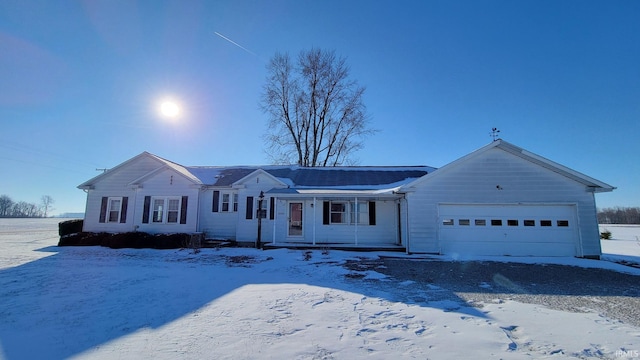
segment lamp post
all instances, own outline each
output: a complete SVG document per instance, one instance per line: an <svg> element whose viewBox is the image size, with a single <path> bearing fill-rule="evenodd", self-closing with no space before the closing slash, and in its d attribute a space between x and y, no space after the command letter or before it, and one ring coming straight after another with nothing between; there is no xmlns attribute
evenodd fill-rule
<svg viewBox="0 0 640 360"><path fill-rule="evenodd" d="M261 236L262 230L261 232L262 224L262 218L263 214L262 207L264 199L264 193L262 190L258 198L258 208L257 212L258 224L258 230L256 242L255 247L256 245L256 249L260 249L261 247Z"/></svg>

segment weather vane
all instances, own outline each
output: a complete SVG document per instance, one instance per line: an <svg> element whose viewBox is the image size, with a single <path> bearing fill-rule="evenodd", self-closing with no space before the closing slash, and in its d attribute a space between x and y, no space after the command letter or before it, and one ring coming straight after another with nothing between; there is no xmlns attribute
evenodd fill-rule
<svg viewBox="0 0 640 360"><path fill-rule="evenodd" d="M493 141L499 140L499 136L500 130L495 127L493 127L490 135L493 139Z"/></svg>

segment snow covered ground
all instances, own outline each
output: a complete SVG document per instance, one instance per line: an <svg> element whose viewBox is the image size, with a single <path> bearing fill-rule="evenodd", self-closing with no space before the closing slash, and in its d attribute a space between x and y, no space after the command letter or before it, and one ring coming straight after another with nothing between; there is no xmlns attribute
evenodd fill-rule
<svg viewBox="0 0 640 360"><path fill-rule="evenodd" d="M12 220L0 218L0 359L111 359L115 358L192 359L388 359L392 358L445 359L515 359L564 358L601 359L640 358L640 328L601 315L588 309L575 312L553 310L544 306L521 303L506 298L482 304L467 304L431 296L443 290L429 284L419 284L425 289L420 298L402 299L393 289L417 287L415 282L398 280L369 269L359 271L342 266L348 259L376 258L390 253L360 253L336 251L306 253L300 250L204 249L198 255L186 250L115 250L98 247L57 247L57 219ZM613 240L603 241L604 259L640 262L640 226L606 225L613 235ZM640 276L640 270L606 261L544 258L497 258L501 261L518 261L604 268Z"/></svg>

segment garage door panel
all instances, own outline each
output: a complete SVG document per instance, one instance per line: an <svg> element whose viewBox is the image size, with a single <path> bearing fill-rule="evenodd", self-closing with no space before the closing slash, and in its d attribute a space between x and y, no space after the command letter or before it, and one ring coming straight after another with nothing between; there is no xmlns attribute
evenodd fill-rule
<svg viewBox="0 0 640 360"><path fill-rule="evenodd" d="M574 206L568 205L439 205L439 237L442 254L495 255L534 256L575 256L578 233Z"/></svg>
<svg viewBox="0 0 640 360"><path fill-rule="evenodd" d="M499 256L553 256L549 253L557 254L555 256L573 256L575 250L573 244L557 243L550 242L541 247L541 243L530 243L526 242L517 244L517 246L505 246L505 243L495 243L490 245L495 247L499 246L500 251L488 253L486 244L475 242L470 242L460 241L462 242L451 243L447 248L445 254L463 257L466 255L476 256L474 255ZM559 254L566 254L564 255L557 255Z"/></svg>

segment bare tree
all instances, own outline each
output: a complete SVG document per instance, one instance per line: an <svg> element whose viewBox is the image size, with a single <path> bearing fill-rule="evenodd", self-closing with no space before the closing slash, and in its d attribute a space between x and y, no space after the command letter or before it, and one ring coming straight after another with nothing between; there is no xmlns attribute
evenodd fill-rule
<svg viewBox="0 0 640 360"><path fill-rule="evenodd" d="M11 214L11 210L13 206L13 201L9 196L5 195L1 195L0 198L0 217L9 217Z"/></svg>
<svg viewBox="0 0 640 360"><path fill-rule="evenodd" d="M308 51L301 51L296 62L293 62L288 54L276 53L267 66L268 74L260 103L261 107L269 116L268 130L265 139L268 153L276 163L296 163L302 166L336 166L353 162L353 153L363 147L363 139L375 132L368 125L368 117L362 99L365 89L349 78L349 69L344 58L335 56L335 52L318 49L312 49Z"/></svg>
<svg viewBox="0 0 640 360"><path fill-rule="evenodd" d="M43 215L46 218L48 215L49 211L53 210L53 205L55 202L53 198L51 196L47 195L43 195L41 198L42 209Z"/></svg>

